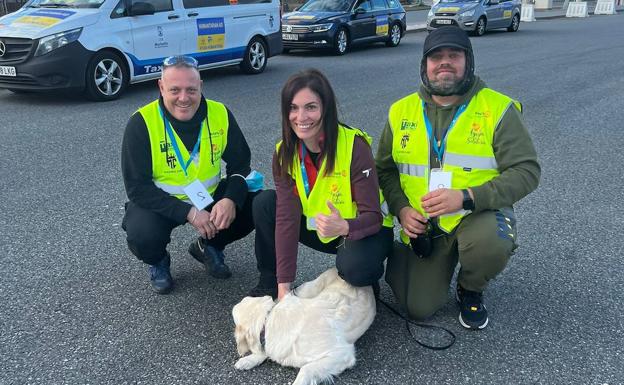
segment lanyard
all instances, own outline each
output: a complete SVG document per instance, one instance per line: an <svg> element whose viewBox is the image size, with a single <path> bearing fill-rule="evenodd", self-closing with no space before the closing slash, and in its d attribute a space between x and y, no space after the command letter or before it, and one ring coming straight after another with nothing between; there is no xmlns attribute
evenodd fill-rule
<svg viewBox="0 0 624 385"><path fill-rule="evenodd" d="M300 142L301 150L301 154L300 165L303 182L304 187L306 195L306 197L309 196L310 190L308 177L304 162L306 154L306 149L304 144Z"/></svg>
<svg viewBox="0 0 624 385"><path fill-rule="evenodd" d="M424 119L427 131L434 150L441 165L443 156L445 149L446 139L449 133L454 126L457 120L467 107L466 104L462 104L458 109L456 113L444 135L444 136L440 142L436 141L431 124L426 112L426 106L424 101L422 101L422 107Z"/></svg>
<svg viewBox="0 0 624 385"><path fill-rule="evenodd" d="M159 110L162 118L164 122L166 131L170 139L177 159L186 177L188 175L187 168L198 153L202 135L203 128L203 124L200 125L200 129L197 141L193 149L187 162L184 161L177 142L173 131L169 122L166 118L162 110L159 105Z"/></svg>

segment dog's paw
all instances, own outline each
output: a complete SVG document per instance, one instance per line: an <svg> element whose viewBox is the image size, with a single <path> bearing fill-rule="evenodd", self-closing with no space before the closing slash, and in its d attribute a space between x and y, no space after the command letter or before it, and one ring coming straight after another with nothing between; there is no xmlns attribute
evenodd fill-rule
<svg viewBox="0 0 624 385"><path fill-rule="evenodd" d="M248 370L253 368L257 366L266 360L266 356L256 354L252 354L241 358L235 363L235 368L239 370Z"/></svg>

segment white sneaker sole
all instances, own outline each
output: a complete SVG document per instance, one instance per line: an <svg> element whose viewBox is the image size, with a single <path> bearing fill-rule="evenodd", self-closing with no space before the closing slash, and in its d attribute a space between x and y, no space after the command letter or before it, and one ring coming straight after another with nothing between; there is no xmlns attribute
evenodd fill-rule
<svg viewBox="0 0 624 385"><path fill-rule="evenodd" d="M460 313L458 318L460 323L463 327L468 329L479 330L483 329L487 326L489 322L489 318L486 318L485 322L477 327L475 327L471 326L464 322Z"/></svg>

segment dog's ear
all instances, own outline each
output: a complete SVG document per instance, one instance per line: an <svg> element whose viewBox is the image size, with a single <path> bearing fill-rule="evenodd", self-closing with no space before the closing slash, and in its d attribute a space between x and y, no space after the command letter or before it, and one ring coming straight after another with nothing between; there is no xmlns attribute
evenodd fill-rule
<svg viewBox="0 0 624 385"><path fill-rule="evenodd" d="M240 325L236 325L234 333L238 352L239 356L243 356L250 351L246 336L248 335L244 327Z"/></svg>

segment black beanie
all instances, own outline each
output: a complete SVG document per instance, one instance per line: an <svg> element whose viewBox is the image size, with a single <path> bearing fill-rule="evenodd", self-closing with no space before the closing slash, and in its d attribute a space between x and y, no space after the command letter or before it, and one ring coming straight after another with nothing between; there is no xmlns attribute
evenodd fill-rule
<svg viewBox="0 0 624 385"><path fill-rule="evenodd" d="M431 92L430 84L426 74L427 70L427 55L437 49L445 47L452 47L464 50L466 58L466 62L464 78L457 94L461 95L467 92L474 82L474 57L471 43L467 33L458 27L452 26L446 26L434 30L426 37L423 47L423 55L421 61L420 73L423 84L428 91Z"/></svg>

